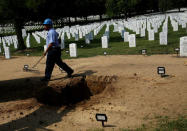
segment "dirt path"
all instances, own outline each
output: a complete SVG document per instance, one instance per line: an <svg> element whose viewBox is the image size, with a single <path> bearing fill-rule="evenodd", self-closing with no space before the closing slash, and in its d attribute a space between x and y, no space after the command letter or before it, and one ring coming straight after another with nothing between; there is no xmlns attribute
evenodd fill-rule
<svg viewBox="0 0 187 131"><path fill-rule="evenodd" d="M92 96L90 100L84 101L69 107L51 107L40 104L33 98L26 89L39 84L40 82L38 78L44 76L45 63L45 59L39 64L34 72L22 72L23 64L27 64L31 67L40 57L15 57L10 60L5 60L0 57L0 88L1 92L0 109L0 131L9 129L16 130L28 130L26 129L35 130L39 129L48 130L81 130L94 129L102 126L100 123L95 120L95 113L106 113L108 117L107 125L111 125L114 127L108 127L104 130L110 130L114 129L117 130L121 128L135 128L139 127L143 124L150 123L154 123L156 119L161 116L168 116L175 119L177 116L187 114L187 76L187 68L184 64L187 58L176 58L175 55L159 55L147 56L135 55L129 56L127 55L123 56L117 55L119 56L100 56L88 58L66 60L64 61L75 70L75 74L79 74L103 76L117 76L118 78L117 82L113 83L113 86L105 89L103 93L95 96ZM65 76L66 74L59 71L58 67L55 67L52 78L52 82ZM162 78L157 74L157 66L165 66L168 77ZM16 84L16 88L20 84L25 86L22 90L23 94L19 94L19 90L11 93L11 89L14 88L14 84Z"/></svg>

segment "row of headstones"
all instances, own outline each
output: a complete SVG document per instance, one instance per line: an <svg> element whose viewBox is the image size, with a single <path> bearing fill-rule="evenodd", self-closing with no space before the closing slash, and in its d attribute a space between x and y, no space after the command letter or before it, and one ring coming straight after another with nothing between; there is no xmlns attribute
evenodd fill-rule
<svg viewBox="0 0 187 131"><path fill-rule="evenodd" d="M118 31L116 30L119 29L119 33L121 31L122 38L124 38L124 42L129 42L129 47L136 47L136 38L135 34L133 34L129 35L129 33L124 31L125 30L120 30L117 25L118 24L113 24L114 26L114 32ZM159 35L160 39L160 45L167 45L168 39L167 41L168 29L168 16L167 16L162 28L162 33L161 31ZM102 38L102 45L105 45L101 47L105 48L108 48L108 37L104 36ZM154 40L154 32L156 31L152 30L149 30L149 40ZM145 33L141 31L141 36L144 36ZM179 41L184 41L186 40L182 40L185 38L181 38L181 40ZM182 57L183 55L184 57L184 53L180 53ZM182 49L182 51L184 47L180 45ZM119 27L121 28L121 24ZM183 42L179 42L182 43L183 43Z"/></svg>
<svg viewBox="0 0 187 131"><path fill-rule="evenodd" d="M3 51L4 50L4 54L6 59L10 59L11 57L10 52L10 48L9 48L11 44L13 44L15 49L19 48L18 47L18 45L17 36L6 36L8 37L4 37L0 38L0 43L2 44L2 48L0 44L0 53L2 53ZM2 49L3 47L3 50Z"/></svg>

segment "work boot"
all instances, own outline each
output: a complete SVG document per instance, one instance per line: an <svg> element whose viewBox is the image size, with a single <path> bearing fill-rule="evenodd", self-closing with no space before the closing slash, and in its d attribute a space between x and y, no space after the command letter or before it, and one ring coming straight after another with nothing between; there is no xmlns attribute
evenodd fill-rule
<svg viewBox="0 0 187 131"><path fill-rule="evenodd" d="M45 82L51 81L49 80L51 79L44 77L40 79L40 81Z"/></svg>
<svg viewBox="0 0 187 131"><path fill-rule="evenodd" d="M71 72L68 72L67 77L70 78L71 78L74 71L73 69Z"/></svg>

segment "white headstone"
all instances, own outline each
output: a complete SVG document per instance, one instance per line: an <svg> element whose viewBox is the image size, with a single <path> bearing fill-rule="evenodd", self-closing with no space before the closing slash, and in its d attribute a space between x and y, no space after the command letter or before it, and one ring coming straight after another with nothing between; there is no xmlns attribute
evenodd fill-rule
<svg viewBox="0 0 187 131"><path fill-rule="evenodd" d="M186 23L184 21L182 24L182 28L186 28Z"/></svg>
<svg viewBox="0 0 187 131"><path fill-rule="evenodd" d="M124 32L124 42L128 42L129 40L128 41L129 33L130 32Z"/></svg>
<svg viewBox="0 0 187 131"><path fill-rule="evenodd" d="M91 31L89 34L89 39L92 40L93 40L93 33Z"/></svg>
<svg viewBox="0 0 187 131"><path fill-rule="evenodd" d="M178 31L178 24L174 24L173 29L173 31Z"/></svg>
<svg viewBox="0 0 187 131"><path fill-rule="evenodd" d="M29 33L26 39L26 47L29 48L30 48L30 33Z"/></svg>
<svg viewBox="0 0 187 131"><path fill-rule="evenodd" d="M10 57L10 51L9 47L6 47L4 48L5 52L5 57L6 59L10 59L11 55Z"/></svg>
<svg viewBox="0 0 187 131"><path fill-rule="evenodd" d="M79 35L77 34L75 34L75 41L78 41L79 39Z"/></svg>
<svg viewBox="0 0 187 131"><path fill-rule="evenodd" d="M107 36L103 36L102 39L102 48L108 48L108 37Z"/></svg>
<svg viewBox="0 0 187 131"><path fill-rule="evenodd" d="M47 45L44 45L44 53L47 49Z"/></svg>
<svg viewBox="0 0 187 131"><path fill-rule="evenodd" d="M0 53L2 53L2 50L0 45Z"/></svg>
<svg viewBox="0 0 187 131"><path fill-rule="evenodd" d="M140 35L140 30L137 26L136 31L137 36L139 33Z"/></svg>
<svg viewBox="0 0 187 131"><path fill-rule="evenodd" d="M22 36L23 38L27 36L26 31L25 29L22 29Z"/></svg>
<svg viewBox="0 0 187 131"><path fill-rule="evenodd" d="M81 31L79 33L79 38L82 39L83 37L83 35Z"/></svg>
<svg viewBox="0 0 187 131"><path fill-rule="evenodd" d="M85 37L85 42L86 44L90 44L90 38L89 34L86 34Z"/></svg>
<svg viewBox="0 0 187 131"><path fill-rule="evenodd" d="M70 33L69 32L65 33L67 34L67 38L70 39L71 37Z"/></svg>
<svg viewBox="0 0 187 131"><path fill-rule="evenodd" d="M14 43L14 48L17 49L18 48L18 44L17 41L12 42Z"/></svg>
<svg viewBox="0 0 187 131"><path fill-rule="evenodd" d="M70 44L69 43L69 47L70 57L77 57L77 45L74 43Z"/></svg>
<svg viewBox="0 0 187 131"><path fill-rule="evenodd" d="M65 48L65 44L64 39L61 39L61 49L64 49Z"/></svg>
<svg viewBox="0 0 187 131"><path fill-rule="evenodd" d="M141 35L141 37L145 37L145 29L142 28L141 31L140 37Z"/></svg>
<svg viewBox="0 0 187 131"><path fill-rule="evenodd" d="M149 30L149 34L148 32L149 36L149 40L151 40L149 41L154 40L154 30Z"/></svg>
<svg viewBox="0 0 187 131"><path fill-rule="evenodd" d="M180 40L180 56L187 56L187 36L183 37L181 37Z"/></svg>
<svg viewBox="0 0 187 131"><path fill-rule="evenodd" d="M131 34L131 36L130 34L128 38L129 40L129 47L136 47L136 39L135 34Z"/></svg>
<svg viewBox="0 0 187 131"><path fill-rule="evenodd" d="M160 45L167 45L168 42L167 37L167 33L165 32L160 32L159 36L160 40Z"/></svg>

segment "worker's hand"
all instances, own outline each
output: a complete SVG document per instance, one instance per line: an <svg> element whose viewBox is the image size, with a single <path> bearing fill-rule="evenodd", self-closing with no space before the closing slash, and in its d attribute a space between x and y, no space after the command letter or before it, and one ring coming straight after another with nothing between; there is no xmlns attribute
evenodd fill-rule
<svg viewBox="0 0 187 131"><path fill-rule="evenodd" d="M43 56L46 56L47 52L45 52L44 51Z"/></svg>

